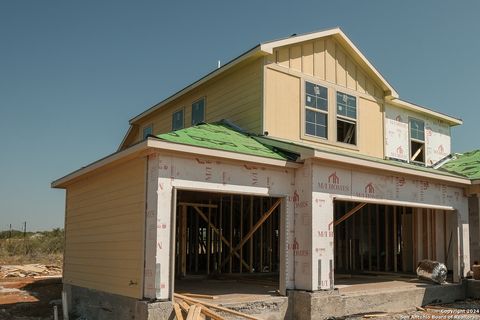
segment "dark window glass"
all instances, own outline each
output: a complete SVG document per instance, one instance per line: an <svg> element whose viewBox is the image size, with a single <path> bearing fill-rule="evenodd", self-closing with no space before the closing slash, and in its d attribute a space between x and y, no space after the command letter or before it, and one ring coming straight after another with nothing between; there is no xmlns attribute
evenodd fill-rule
<svg viewBox="0 0 480 320"><path fill-rule="evenodd" d="M328 92L327 88L309 82L305 82L305 133L309 135L325 138L327 138L328 126L327 114L328 110Z"/></svg>
<svg viewBox="0 0 480 320"><path fill-rule="evenodd" d="M410 127L410 135L411 139L415 139L420 141L424 141L425 137L424 122L421 120L420 120L412 118L409 119Z"/></svg>
<svg viewBox="0 0 480 320"><path fill-rule="evenodd" d="M148 136L153 134L153 125L150 125L146 127L143 130L143 137L144 139Z"/></svg>
<svg viewBox="0 0 480 320"><path fill-rule="evenodd" d="M205 110L205 100L203 97L202 99L197 101L192 104L192 125L195 125L204 122Z"/></svg>
<svg viewBox="0 0 480 320"><path fill-rule="evenodd" d="M339 115L355 119L357 118L356 103L356 97L344 93L338 92L337 93L337 115Z"/></svg>
<svg viewBox="0 0 480 320"><path fill-rule="evenodd" d="M184 114L183 110L180 110L172 114L172 130L176 130L183 129L184 125Z"/></svg>

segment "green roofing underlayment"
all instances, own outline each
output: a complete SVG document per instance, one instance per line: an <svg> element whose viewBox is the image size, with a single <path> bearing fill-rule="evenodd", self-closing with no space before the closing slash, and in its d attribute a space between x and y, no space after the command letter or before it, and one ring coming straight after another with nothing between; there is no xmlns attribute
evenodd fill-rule
<svg viewBox="0 0 480 320"><path fill-rule="evenodd" d="M343 155L351 157L389 165L442 175L456 177L465 177L469 179L480 179L480 150L458 155L452 160L443 165L440 169L436 169L402 162L388 159L382 159L349 152L336 150L326 147L313 146L302 143L286 141L263 136L258 136L247 133L224 120L214 123L204 123L187 128L155 136L156 138L170 142L212 149L239 153L282 160L290 160L295 161L298 156L295 152L289 150L289 145L309 149L314 149L329 153ZM284 143L281 149L268 144L269 140L280 141Z"/></svg>
<svg viewBox="0 0 480 320"><path fill-rule="evenodd" d="M216 123L204 123L191 127L155 136L157 138L170 142L201 147L212 149L227 151L282 160L293 160L297 158L289 153L261 143L257 141L250 135L236 130L228 124L224 122L218 122Z"/></svg>
<svg viewBox="0 0 480 320"><path fill-rule="evenodd" d="M441 169L454 173L462 175L472 180L480 179L480 150L473 151L461 154L455 154L454 158L442 166Z"/></svg>

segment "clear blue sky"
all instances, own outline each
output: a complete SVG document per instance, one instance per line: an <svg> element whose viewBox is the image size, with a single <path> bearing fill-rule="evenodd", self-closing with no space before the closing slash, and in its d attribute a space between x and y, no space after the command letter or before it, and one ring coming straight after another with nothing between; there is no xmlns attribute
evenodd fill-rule
<svg viewBox="0 0 480 320"><path fill-rule="evenodd" d="M403 98L464 119L465 124L453 130L453 151L464 151L480 147L477 122L480 117L478 93L480 85L480 1L234 1L41 1L5 0L0 2L0 228L5 230L11 222L16 229L25 220L33 230L64 226L64 191L50 189L50 182L115 150L128 128L128 120L157 102L215 68L218 60L225 62L260 42L294 34L340 26L399 93Z"/></svg>

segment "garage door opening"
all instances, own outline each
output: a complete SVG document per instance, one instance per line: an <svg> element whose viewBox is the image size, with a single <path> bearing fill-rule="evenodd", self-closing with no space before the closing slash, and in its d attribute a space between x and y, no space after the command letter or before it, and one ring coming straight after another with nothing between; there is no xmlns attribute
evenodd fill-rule
<svg viewBox="0 0 480 320"><path fill-rule="evenodd" d="M188 191L177 191L175 252L175 291L215 295L223 295L221 301L228 300L228 294L234 294L231 299L237 299L239 294L277 295L279 285L280 255L280 240L281 198L245 195Z"/></svg>
<svg viewBox="0 0 480 320"><path fill-rule="evenodd" d="M387 280L393 276L395 278L402 277L410 280L416 277L416 268L420 260L425 259L435 260L446 264L449 271L449 277L447 281L453 282L453 274L454 256L456 252L456 244L455 214L450 211L443 210L379 204L341 201L335 200L334 215L335 281L337 285Z"/></svg>

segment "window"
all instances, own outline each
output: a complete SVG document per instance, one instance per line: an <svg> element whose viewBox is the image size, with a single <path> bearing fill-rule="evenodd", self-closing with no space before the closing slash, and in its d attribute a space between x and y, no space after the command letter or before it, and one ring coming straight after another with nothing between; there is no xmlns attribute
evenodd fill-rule
<svg viewBox="0 0 480 320"><path fill-rule="evenodd" d="M356 136L357 114L356 97L341 92L337 92L337 97L336 101L337 105L337 141L339 142L351 144L356 146Z"/></svg>
<svg viewBox="0 0 480 320"><path fill-rule="evenodd" d="M328 93L327 88L309 82L305 82L305 134L323 138L328 138Z"/></svg>
<svg viewBox="0 0 480 320"><path fill-rule="evenodd" d="M152 124L148 125L149 126L143 128L143 139L148 138L146 137L153 134L153 124Z"/></svg>
<svg viewBox="0 0 480 320"><path fill-rule="evenodd" d="M172 130L179 130L184 128L184 113L183 109L173 113L172 118Z"/></svg>
<svg viewBox="0 0 480 320"><path fill-rule="evenodd" d="M410 136L410 161L425 164L425 130L424 121L413 118L409 118Z"/></svg>
<svg viewBox="0 0 480 320"><path fill-rule="evenodd" d="M204 122L205 112L205 98L202 98L192 104L192 125L195 125Z"/></svg>

